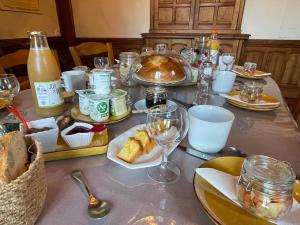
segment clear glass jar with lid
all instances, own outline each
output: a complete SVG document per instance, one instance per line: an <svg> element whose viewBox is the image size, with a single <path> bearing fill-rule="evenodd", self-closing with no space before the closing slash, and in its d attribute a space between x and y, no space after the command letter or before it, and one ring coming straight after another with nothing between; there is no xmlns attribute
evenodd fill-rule
<svg viewBox="0 0 300 225"><path fill-rule="evenodd" d="M145 91L145 97L146 107L149 108L150 108L157 105L167 104L167 92L166 88L164 88L160 86L155 86L153 87L148 87Z"/></svg>
<svg viewBox="0 0 300 225"><path fill-rule="evenodd" d="M135 60L139 57L139 54L135 52L123 52L119 54L120 60L120 65L119 69L121 81L122 84L126 86L132 86L136 84L135 81L132 80L130 74L130 70L131 66Z"/></svg>
<svg viewBox="0 0 300 225"><path fill-rule="evenodd" d="M241 174L237 183L237 194L240 204L248 211L259 217L269 220L278 220L289 212L292 206L293 200L292 193L296 175L288 163L274 159L270 157L259 155L255 155L246 158L242 166Z"/></svg>

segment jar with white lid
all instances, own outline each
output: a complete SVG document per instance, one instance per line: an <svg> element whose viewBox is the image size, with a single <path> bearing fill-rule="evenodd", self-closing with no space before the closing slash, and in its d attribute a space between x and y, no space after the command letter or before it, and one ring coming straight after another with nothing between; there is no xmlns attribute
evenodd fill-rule
<svg viewBox="0 0 300 225"><path fill-rule="evenodd" d="M269 220L277 220L289 213L292 206L293 200L292 193L296 175L291 167L288 163L269 157L260 155L254 155L246 158L242 166L241 174L237 184L237 194L240 204L248 211L259 217Z"/></svg>

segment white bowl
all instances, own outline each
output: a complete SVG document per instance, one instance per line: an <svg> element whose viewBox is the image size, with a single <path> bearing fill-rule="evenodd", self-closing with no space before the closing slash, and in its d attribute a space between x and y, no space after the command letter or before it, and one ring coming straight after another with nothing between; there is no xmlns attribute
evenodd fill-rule
<svg viewBox="0 0 300 225"><path fill-rule="evenodd" d="M44 152L50 152L55 151L56 148L59 131L59 129L54 118L52 117L50 118L46 118L38 120L36 120L28 122L29 129L30 128L36 128L40 129L46 127L52 128L52 129L40 132L24 135L27 137L32 137L41 142L43 149ZM20 126L20 131L25 134L25 129L21 123Z"/></svg>
<svg viewBox="0 0 300 225"><path fill-rule="evenodd" d="M66 135L66 133L67 133L74 128L80 126L80 127L91 128L94 126L86 123L75 122L73 125L61 131L61 135L66 144L71 148L82 147L89 145L92 141L94 134L94 132L83 133L79 133L71 135Z"/></svg>
<svg viewBox="0 0 300 225"><path fill-rule="evenodd" d="M190 128L189 126L188 138L189 144L194 148L202 152L211 153L215 153L221 151L225 146L235 117L233 113L228 110L221 107L210 105L199 105L191 107L188 111L189 115Z"/></svg>

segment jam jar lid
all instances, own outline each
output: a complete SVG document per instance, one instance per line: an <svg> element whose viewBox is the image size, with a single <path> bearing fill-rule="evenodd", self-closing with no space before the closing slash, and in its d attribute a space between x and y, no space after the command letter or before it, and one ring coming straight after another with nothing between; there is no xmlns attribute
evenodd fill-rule
<svg viewBox="0 0 300 225"><path fill-rule="evenodd" d="M252 186L255 186L264 190L275 191L287 191L292 190L294 182L295 182L296 176L293 170L290 165L286 162L275 159L267 156L259 155L255 155L253 156L247 157L243 164L242 171L242 175L248 182L252 182Z"/></svg>
<svg viewBox="0 0 300 225"><path fill-rule="evenodd" d="M153 87L149 87L145 90L145 94L148 95L157 95L166 94L167 91L166 88L164 88L160 86L155 86Z"/></svg>

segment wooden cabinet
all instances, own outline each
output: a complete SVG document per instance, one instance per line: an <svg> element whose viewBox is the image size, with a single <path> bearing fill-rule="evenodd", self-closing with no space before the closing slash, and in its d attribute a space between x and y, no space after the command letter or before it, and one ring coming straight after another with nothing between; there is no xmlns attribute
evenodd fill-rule
<svg viewBox="0 0 300 225"><path fill-rule="evenodd" d="M150 32L163 32L167 30L174 32L194 32L192 31L219 29L221 33L230 31L231 32L240 32L241 22L245 1L246 0L151 0L151 17Z"/></svg>
<svg viewBox="0 0 300 225"><path fill-rule="evenodd" d="M208 36L211 32L211 30L219 30L219 37L221 48L226 52L230 52L237 56L237 62L239 62L240 55L243 42L250 36L241 34L241 22L244 8L245 0L151 0L150 17L151 20L149 33L141 34L144 39L145 46L154 47L159 43L165 43L169 49L178 51L185 47L198 47L195 43L196 38L204 35Z"/></svg>

